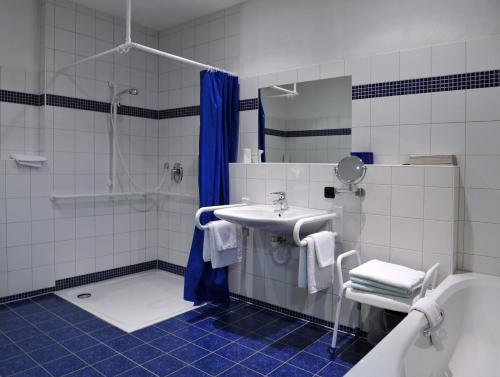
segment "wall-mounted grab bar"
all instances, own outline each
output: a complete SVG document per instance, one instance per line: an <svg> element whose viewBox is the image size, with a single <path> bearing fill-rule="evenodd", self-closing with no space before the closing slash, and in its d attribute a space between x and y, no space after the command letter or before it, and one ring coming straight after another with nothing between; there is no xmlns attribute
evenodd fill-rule
<svg viewBox="0 0 500 377"><path fill-rule="evenodd" d="M239 203L237 204L223 205L206 207L202 207L198 209L195 215L195 223L196 227L200 230L204 230L208 228L208 225L205 225L201 224L200 219L201 221L201 215L206 212L211 212L220 209L245 206L248 204L246 203Z"/></svg>
<svg viewBox="0 0 500 377"><path fill-rule="evenodd" d="M307 241L300 239L300 228L305 224L313 223L321 221L332 220L338 215L335 213L329 213L327 214L310 217L304 218L297 221L294 227L293 232L293 239L296 245L300 247L301 246L307 246Z"/></svg>
<svg viewBox="0 0 500 377"><path fill-rule="evenodd" d="M145 197L154 195L165 196L178 197L190 199L196 199L195 195L172 192L152 191L150 192L116 192L100 193L78 194L62 194L52 193L49 198L53 201L69 199L81 199L106 198L133 197L141 196Z"/></svg>

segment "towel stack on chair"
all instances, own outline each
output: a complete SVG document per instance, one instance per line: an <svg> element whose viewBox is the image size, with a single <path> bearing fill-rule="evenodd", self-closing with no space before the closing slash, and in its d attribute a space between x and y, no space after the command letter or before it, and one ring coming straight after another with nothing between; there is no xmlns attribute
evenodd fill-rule
<svg viewBox="0 0 500 377"><path fill-rule="evenodd" d="M421 286L425 275L422 271L413 270L413 269L395 264L385 262L374 259L363 264L351 270L350 273L351 287L356 290L377 294L401 297L407 298L412 297Z"/></svg>

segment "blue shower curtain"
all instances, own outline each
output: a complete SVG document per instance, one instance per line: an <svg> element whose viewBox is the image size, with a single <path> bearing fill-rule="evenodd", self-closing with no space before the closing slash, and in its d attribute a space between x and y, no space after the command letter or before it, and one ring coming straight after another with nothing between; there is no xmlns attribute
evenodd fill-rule
<svg viewBox="0 0 500 377"><path fill-rule="evenodd" d="M265 141L265 130L266 126L265 119L265 113L262 101L261 95L261 91L259 88L258 97L258 149L263 151L261 159L262 162L266 162Z"/></svg>
<svg viewBox="0 0 500 377"><path fill-rule="evenodd" d="M221 72L202 71L201 75L200 110L199 167L199 203L200 207L229 204L229 162L235 162L237 158L239 118L239 93L238 78ZM188 263L185 274L184 293L184 299L192 301L196 306L208 301L219 302L229 302L229 292L227 278L227 268L212 269L210 262L204 262L202 257L204 233L195 227ZM203 224L214 219L213 213L204 213L201 220Z"/></svg>

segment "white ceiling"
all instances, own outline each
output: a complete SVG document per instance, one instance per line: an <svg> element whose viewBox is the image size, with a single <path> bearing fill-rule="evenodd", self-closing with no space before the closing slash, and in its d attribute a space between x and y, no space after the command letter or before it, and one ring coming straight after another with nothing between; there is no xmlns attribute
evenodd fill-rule
<svg viewBox="0 0 500 377"><path fill-rule="evenodd" d="M132 0L132 22L158 30L163 30L190 20L219 11L227 7L243 2L245 0ZM125 0L76 0L77 3L115 16L125 18Z"/></svg>

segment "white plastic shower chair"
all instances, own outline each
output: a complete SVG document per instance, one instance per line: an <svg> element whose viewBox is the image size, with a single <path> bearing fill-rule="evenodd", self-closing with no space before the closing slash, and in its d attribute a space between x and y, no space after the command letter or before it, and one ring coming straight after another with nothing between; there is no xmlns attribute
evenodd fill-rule
<svg viewBox="0 0 500 377"><path fill-rule="evenodd" d="M356 257L357 266L362 265L360 255L357 250L352 250L342 254L338 257L336 262L337 274L339 278L339 288L333 334L330 351L335 355L342 301L344 297L357 302L358 317L356 326L356 330L359 330L361 323L361 304L366 304L384 309L400 312L408 313L413 303L422 297L424 297L427 290L435 288L437 281L440 264L436 262L426 273L420 291L415 297L405 298L393 296L377 294L352 289L350 280L344 283L342 272L342 264L345 259L354 256Z"/></svg>

